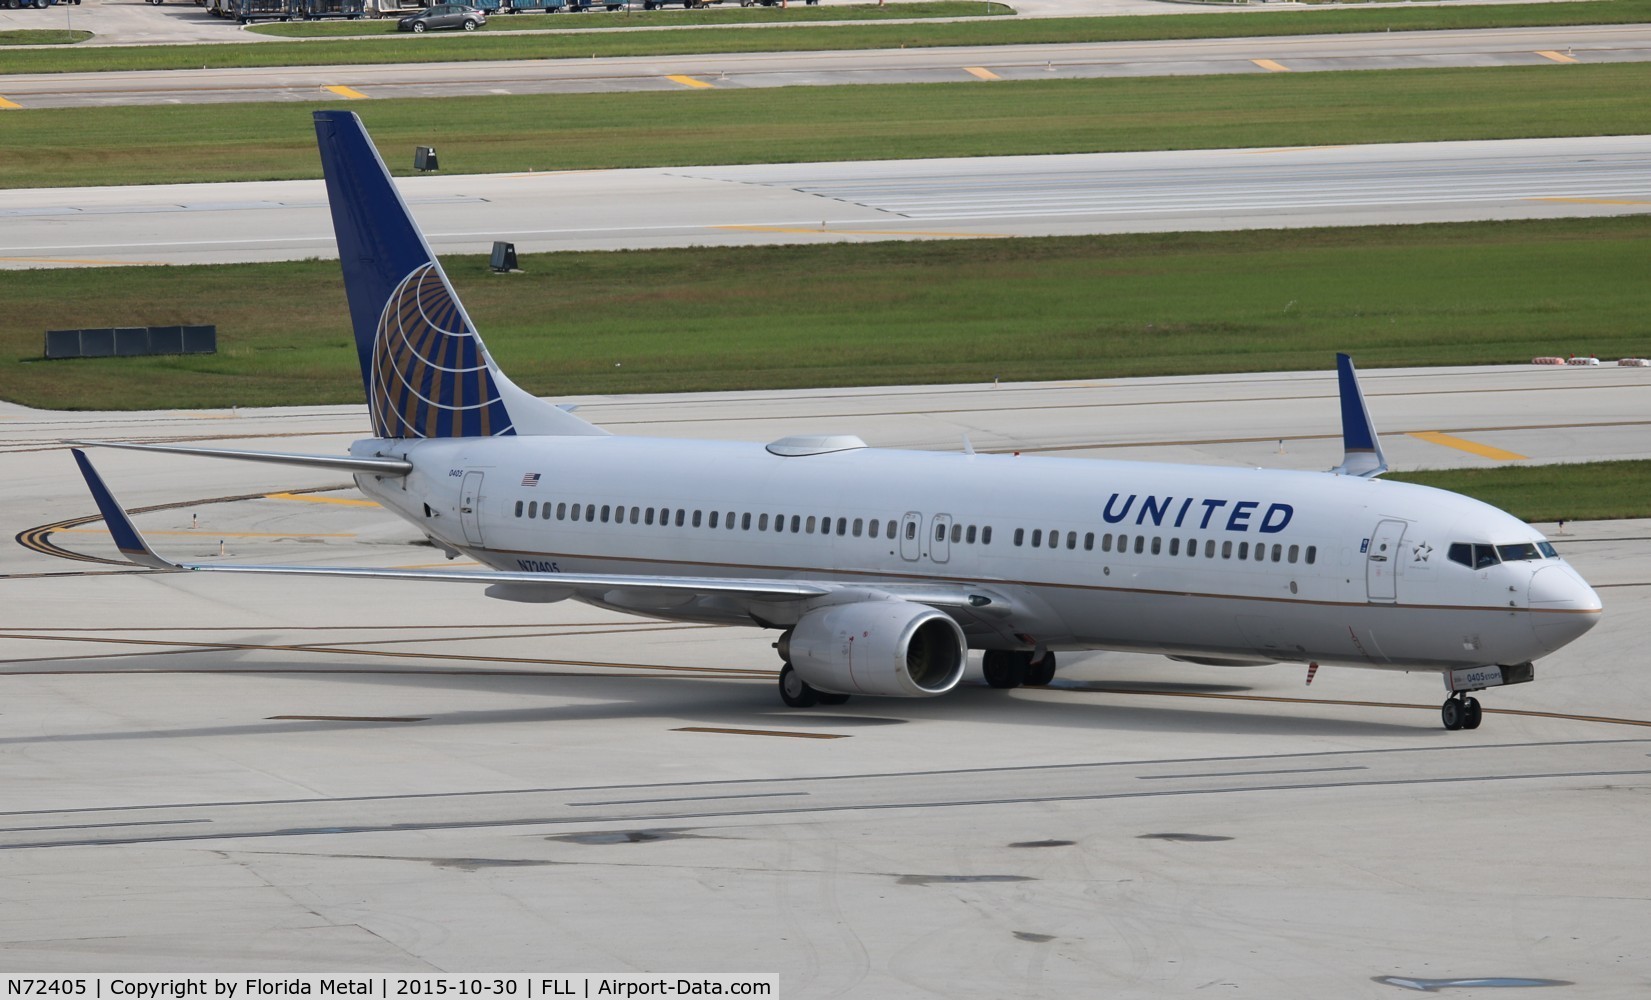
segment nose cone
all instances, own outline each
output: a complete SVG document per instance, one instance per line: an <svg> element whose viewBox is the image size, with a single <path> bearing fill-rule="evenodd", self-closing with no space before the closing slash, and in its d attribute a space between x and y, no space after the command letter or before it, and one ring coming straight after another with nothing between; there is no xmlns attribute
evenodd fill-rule
<svg viewBox="0 0 1651 1000"><path fill-rule="evenodd" d="M1553 652L1584 634L1598 622L1602 611L1602 602L1588 583L1567 564L1556 563L1539 568L1531 579L1529 591L1529 606L1533 614L1533 627L1538 643L1549 652Z"/></svg>

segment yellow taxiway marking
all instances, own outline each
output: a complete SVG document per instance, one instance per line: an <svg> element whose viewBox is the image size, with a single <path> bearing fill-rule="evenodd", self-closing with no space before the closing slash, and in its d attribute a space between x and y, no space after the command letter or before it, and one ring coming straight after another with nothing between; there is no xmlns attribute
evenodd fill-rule
<svg viewBox="0 0 1651 1000"><path fill-rule="evenodd" d="M1580 61L1570 55L1550 50L1538 50L1535 54L1551 60L1558 63L1577 63Z"/></svg>
<svg viewBox="0 0 1651 1000"><path fill-rule="evenodd" d="M670 75L666 77L671 81L687 87L699 89L714 89L713 84L688 75Z"/></svg>
<svg viewBox="0 0 1651 1000"><path fill-rule="evenodd" d="M0 97L0 109L21 109L23 106L15 102Z"/></svg>
<svg viewBox="0 0 1651 1000"><path fill-rule="evenodd" d="M350 87L341 85L331 85L321 88L327 91L334 94L345 98L354 100L359 99L368 99L369 96Z"/></svg>
<svg viewBox="0 0 1651 1000"><path fill-rule="evenodd" d="M1289 68L1273 60L1267 59L1252 59L1251 62L1257 66L1270 72L1291 72Z"/></svg>
<svg viewBox="0 0 1651 1000"><path fill-rule="evenodd" d="M974 76L982 80L994 81L1002 78L993 72L983 67L964 67L965 71Z"/></svg>
<svg viewBox="0 0 1651 1000"><path fill-rule="evenodd" d="M265 499L288 500L351 506L370 507L380 507L378 503L374 501L358 499L287 493L266 494Z"/></svg>
<svg viewBox="0 0 1651 1000"><path fill-rule="evenodd" d="M187 529L183 530L146 530L142 533L146 536L184 536L209 537L221 539L228 538L343 538L356 537L355 533L246 532L223 532L206 529ZM108 534L106 528L63 528L56 531L66 533L77 533Z"/></svg>
<svg viewBox="0 0 1651 1000"><path fill-rule="evenodd" d="M1411 432L1408 436L1432 443L1461 450L1494 460L1507 461L1516 461L1527 460L1527 456L1437 432Z"/></svg>
<svg viewBox="0 0 1651 1000"><path fill-rule="evenodd" d="M759 225L719 225L708 227L714 229L795 234L897 236L905 237L910 236L944 238L1001 238L1003 234L901 230L897 231L886 231L855 229L833 229L814 227L794 227Z"/></svg>
<svg viewBox="0 0 1651 1000"><path fill-rule="evenodd" d="M836 734L790 731L780 731L711 727L681 727L671 731L686 732L799 738L808 739L831 739L846 738L846 734Z"/></svg>
<svg viewBox="0 0 1651 1000"><path fill-rule="evenodd" d="M1575 197L1535 197L1527 200L1551 202L1586 204L1615 205L1651 205L1651 201L1627 199L1610 199Z"/></svg>

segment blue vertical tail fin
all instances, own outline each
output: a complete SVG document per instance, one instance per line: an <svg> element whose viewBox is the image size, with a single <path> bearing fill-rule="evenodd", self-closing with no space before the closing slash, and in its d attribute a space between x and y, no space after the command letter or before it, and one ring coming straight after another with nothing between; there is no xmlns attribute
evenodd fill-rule
<svg viewBox="0 0 1651 1000"><path fill-rule="evenodd" d="M357 114L342 111L316 111L314 121L373 432L379 438L439 438L501 436L519 434L601 434L600 429L519 389L497 368L440 265L407 208Z"/></svg>

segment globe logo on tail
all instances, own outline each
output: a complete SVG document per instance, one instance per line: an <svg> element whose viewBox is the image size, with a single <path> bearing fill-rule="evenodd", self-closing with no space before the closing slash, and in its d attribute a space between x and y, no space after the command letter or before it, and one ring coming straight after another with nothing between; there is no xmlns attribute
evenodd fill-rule
<svg viewBox="0 0 1651 1000"><path fill-rule="evenodd" d="M515 433L490 370L485 350L435 262L425 262L408 274L389 295L378 324L373 350L369 407L374 434L381 438L487 437Z"/></svg>

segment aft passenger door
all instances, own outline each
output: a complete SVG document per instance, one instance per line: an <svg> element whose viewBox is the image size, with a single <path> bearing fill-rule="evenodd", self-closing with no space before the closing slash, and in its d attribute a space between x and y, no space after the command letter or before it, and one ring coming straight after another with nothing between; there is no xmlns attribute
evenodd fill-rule
<svg viewBox="0 0 1651 1000"><path fill-rule="evenodd" d="M480 509L482 494L483 473L479 471L469 471L463 477L459 507L460 521L467 544L478 546L483 545L483 539L480 521Z"/></svg>
<svg viewBox="0 0 1651 1000"><path fill-rule="evenodd" d="M1379 522L1368 543L1366 553L1368 601L1373 602L1396 602L1396 578L1399 567L1400 544L1407 525L1403 520L1384 520Z"/></svg>

